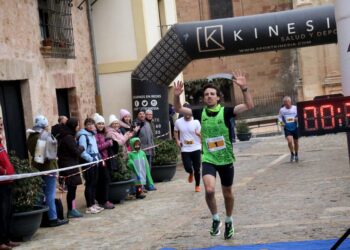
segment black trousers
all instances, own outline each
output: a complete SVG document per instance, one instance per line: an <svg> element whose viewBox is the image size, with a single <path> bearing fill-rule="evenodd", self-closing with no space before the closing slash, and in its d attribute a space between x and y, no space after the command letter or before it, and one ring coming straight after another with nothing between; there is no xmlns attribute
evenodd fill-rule
<svg viewBox="0 0 350 250"><path fill-rule="evenodd" d="M83 174L85 181L85 189L84 196L85 194L86 203L88 208L94 205L95 203L96 191L96 187L98 179L98 170L99 166L94 166L92 167L83 173Z"/></svg>
<svg viewBox="0 0 350 250"><path fill-rule="evenodd" d="M98 178L96 194L96 199L98 202L98 203L103 205L104 204L108 201L109 193L110 176L109 169L106 165L106 167L101 167L101 165L98 169Z"/></svg>
<svg viewBox="0 0 350 250"><path fill-rule="evenodd" d="M200 184L200 177L201 157L201 150L195 150L197 151L189 152L181 152L182 160L185 170L188 174L194 173L195 180L196 186L199 186Z"/></svg>
<svg viewBox="0 0 350 250"><path fill-rule="evenodd" d="M12 205L12 184L1 184L0 187L0 245L9 243L10 239L10 235L12 220L12 212L13 214Z"/></svg>
<svg viewBox="0 0 350 250"><path fill-rule="evenodd" d="M67 200L67 205L68 211L71 211L73 208L73 201L74 201L76 197L76 193L77 187L76 185L67 185L67 198L66 196Z"/></svg>

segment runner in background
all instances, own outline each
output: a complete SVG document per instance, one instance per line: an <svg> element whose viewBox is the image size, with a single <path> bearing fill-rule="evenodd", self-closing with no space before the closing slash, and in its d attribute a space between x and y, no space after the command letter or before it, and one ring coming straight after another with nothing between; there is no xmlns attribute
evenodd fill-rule
<svg viewBox="0 0 350 250"><path fill-rule="evenodd" d="M194 120L192 115L185 114L181 119L176 120L174 130L174 136L177 144L181 150L181 155L184 168L187 173L189 173L188 180L189 184L193 182L193 176L195 180L195 192L200 192L200 178L201 156L201 143L200 134L201 126L198 120ZM189 108L188 103L183 106Z"/></svg>
<svg viewBox="0 0 350 250"><path fill-rule="evenodd" d="M284 129L285 138L286 138L291 155L290 160L290 162L294 162L292 161L298 162L298 150L299 146L298 139L298 133L297 112L297 107L294 105L292 105L291 98L290 96L286 96L283 98L283 102L284 106L280 109L278 119L279 123Z"/></svg>

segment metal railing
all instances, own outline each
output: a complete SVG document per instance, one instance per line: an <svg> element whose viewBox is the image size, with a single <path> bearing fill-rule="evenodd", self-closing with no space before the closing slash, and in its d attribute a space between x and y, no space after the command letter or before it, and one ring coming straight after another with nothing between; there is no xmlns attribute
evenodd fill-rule
<svg viewBox="0 0 350 250"><path fill-rule="evenodd" d="M294 105L296 104L296 96L294 93L286 92L280 92L276 93L272 93L258 94L260 95L253 98L254 102L254 107L253 109L243 113L239 115L239 119L245 119L261 117L267 116L271 116L278 115L279 111L282 106L283 102L283 97L286 96L290 96ZM240 98L235 100L235 104L244 103L243 99Z"/></svg>

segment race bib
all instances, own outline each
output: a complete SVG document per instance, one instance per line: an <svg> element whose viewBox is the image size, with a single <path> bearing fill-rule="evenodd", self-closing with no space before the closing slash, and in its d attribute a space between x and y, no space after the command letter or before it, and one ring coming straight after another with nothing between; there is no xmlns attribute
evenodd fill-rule
<svg viewBox="0 0 350 250"><path fill-rule="evenodd" d="M192 139L190 140L184 140L184 144L186 145L190 145L194 144L194 140Z"/></svg>
<svg viewBox="0 0 350 250"><path fill-rule="evenodd" d="M208 138L206 140L207 147L209 152L213 152L221 150L226 148L225 141L223 136L218 136L220 137Z"/></svg>
<svg viewBox="0 0 350 250"><path fill-rule="evenodd" d="M287 123L291 123L295 122L295 118L291 117L288 117L286 120Z"/></svg>

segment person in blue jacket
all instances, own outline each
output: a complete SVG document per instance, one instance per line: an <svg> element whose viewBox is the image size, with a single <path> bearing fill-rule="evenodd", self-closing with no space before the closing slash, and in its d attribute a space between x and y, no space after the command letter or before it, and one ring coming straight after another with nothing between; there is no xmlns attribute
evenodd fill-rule
<svg viewBox="0 0 350 250"><path fill-rule="evenodd" d="M82 129L77 133L78 145L83 147L84 149L80 156L82 160L80 162L85 163L90 162L93 164L83 167L83 176L85 180L85 193L84 191L87 206L86 213L89 214L95 214L100 212L104 209L96 204L95 205L96 187L98 179L98 164L92 162L97 161L101 159L98 148L95 136L96 130L95 125L95 121L91 118L86 118L84 123L85 128Z"/></svg>

